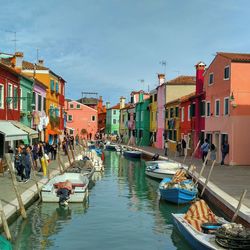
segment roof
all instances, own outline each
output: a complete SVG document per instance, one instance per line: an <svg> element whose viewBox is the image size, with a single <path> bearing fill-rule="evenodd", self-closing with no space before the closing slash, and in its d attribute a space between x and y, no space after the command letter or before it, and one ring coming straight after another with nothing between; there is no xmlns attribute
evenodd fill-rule
<svg viewBox="0 0 250 250"><path fill-rule="evenodd" d="M21 75L12 68L3 63L0 62L0 67L1 67L9 71L16 76L17 76Z"/></svg>
<svg viewBox="0 0 250 250"><path fill-rule="evenodd" d="M195 85L196 83L196 77L194 76L186 76L183 75L179 76L165 83L168 85Z"/></svg>
<svg viewBox="0 0 250 250"><path fill-rule="evenodd" d="M179 102L183 102L188 101L191 97L195 96L195 92L193 92L189 94L181 97L179 98L177 98L171 101L166 103L166 106L169 105Z"/></svg>
<svg viewBox="0 0 250 250"><path fill-rule="evenodd" d="M250 54L242 53L235 53L221 52L217 52L217 55L219 55L231 60L231 61L236 62L250 62Z"/></svg>
<svg viewBox="0 0 250 250"><path fill-rule="evenodd" d="M127 103L126 105L125 103L125 107L120 110L128 109L133 106L132 105L131 103Z"/></svg>
<svg viewBox="0 0 250 250"><path fill-rule="evenodd" d="M85 97L83 98L82 98L78 100L77 101L77 102L87 105L94 104L92 105L97 105L98 103L98 99L96 98L89 98Z"/></svg>
<svg viewBox="0 0 250 250"><path fill-rule="evenodd" d="M120 109L120 104L119 103L115 105L107 109Z"/></svg>
<svg viewBox="0 0 250 250"><path fill-rule="evenodd" d="M22 65L22 69L25 70L49 70L49 68L36 64L34 64L30 62L23 60Z"/></svg>

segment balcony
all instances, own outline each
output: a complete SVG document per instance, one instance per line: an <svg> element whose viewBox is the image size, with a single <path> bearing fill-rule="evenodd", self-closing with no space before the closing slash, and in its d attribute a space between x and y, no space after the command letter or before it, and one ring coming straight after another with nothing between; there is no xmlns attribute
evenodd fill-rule
<svg viewBox="0 0 250 250"><path fill-rule="evenodd" d="M59 104L60 106L64 106L64 103L65 99L64 95L60 94L59 95Z"/></svg>

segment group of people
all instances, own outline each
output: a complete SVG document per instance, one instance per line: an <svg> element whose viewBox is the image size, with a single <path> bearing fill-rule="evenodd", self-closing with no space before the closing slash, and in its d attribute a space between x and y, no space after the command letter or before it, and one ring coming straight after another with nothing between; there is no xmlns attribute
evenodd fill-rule
<svg viewBox="0 0 250 250"><path fill-rule="evenodd" d="M177 142L176 148L176 152L177 152L179 156L183 156L185 155L186 147L187 147L185 139L183 137L183 139ZM165 140L164 148L165 152L164 151L165 156L168 156L168 150L169 146L168 144L168 140Z"/></svg>
<svg viewBox="0 0 250 250"><path fill-rule="evenodd" d="M207 161L207 159L206 159L209 152L210 150L210 160L214 161L215 159L216 161L216 154L217 150L214 144L212 143L210 144L207 138L201 146L202 158L203 162ZM227 140L225 140L222 144L221 148L221 152L222 156L221 165L224 165L224 162L225 158L229 152L229 145Z"/></svg>

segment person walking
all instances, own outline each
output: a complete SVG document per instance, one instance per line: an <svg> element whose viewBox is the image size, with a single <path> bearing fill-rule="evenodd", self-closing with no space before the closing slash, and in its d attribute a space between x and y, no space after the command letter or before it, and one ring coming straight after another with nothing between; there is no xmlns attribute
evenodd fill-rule
<svg viewBox="0 0 250 250"><path fill-rule="evenodd" d="M27 146L25 153L25 181L23 182L27 183L30 179L31 167L32 162L31 164L31 159L32 155L30 158L30 153L32 152L32 148L31 146Z"/></svg>
<svg viewBox="0 0 250 250"><path fill-rule="evenodd" d="M77 134L76 133L75 140L76 145L80 144L79 143L79 135Z"/></svg>
<svg viewBox="0 0 250 250"><path fill-rule="evenodd" d="M224 165L224 161L226 156L229 152L229 145L227 141L223 141L225 142L223 143L221 148L222 156L221 165Z"/></svg>
<svg viewBox="0 0 250 250"><path fill-rule="evenodd" d="M182 150L181 155L184 156L185 154L186 146L186 142L184 138L181 140L181 148Z"/></svg>
<svg viewBox="0 0 250 250"><path fill-rule="evenodd" d="M207 155L209 151L210 147L209 142L208 144L208 139L205 139L204 143L201 145L202 157L203 162L204 162Z"/></svg>
<svg viewBox="0 0 250 250"><path fill-rule="evenodd" d="M164 146L165 152L165 156L168 156L168 140L166 140Z"/></svg>
<svg viewBox="0 0 250 250"><path fill-rule="evenodd" d="M17 149L17 154L16 152L14 164L17 171L17 175L19 176L18 181L21 182L25 181L24 169L25 167L25 156L23 152L23 150L21 146L20 145Z"/></svg>
<svg viewBox="0 0 250 250"><path fill-rule="evenodd" d="M216 152L217 150L214 144L212 142L210 149L210 160L212 161L216 160Z"/></svg>

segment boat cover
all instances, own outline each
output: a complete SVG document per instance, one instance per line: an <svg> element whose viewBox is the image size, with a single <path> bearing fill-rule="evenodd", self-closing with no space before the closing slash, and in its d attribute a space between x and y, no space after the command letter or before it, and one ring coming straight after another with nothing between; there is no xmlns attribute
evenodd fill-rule
<svg viewBox="0 0 250 250"><path fill-rule="evenodd" d="M186 214L184 215L184 219L197 230L201 232L202 230L201 225L204 223L217 223L215 215L208 206L204 200L198 200L200 201L196 201L193 205L192 204Z"/></svg>
<svg viewBox="0 0 250 250"><path fill-rule="evenodd" d="M180 169L179 171L178 169L173 177L171 182L176 183L182 182L183 181L187 179L186 175L186 171L184 169Z"/></svg>

